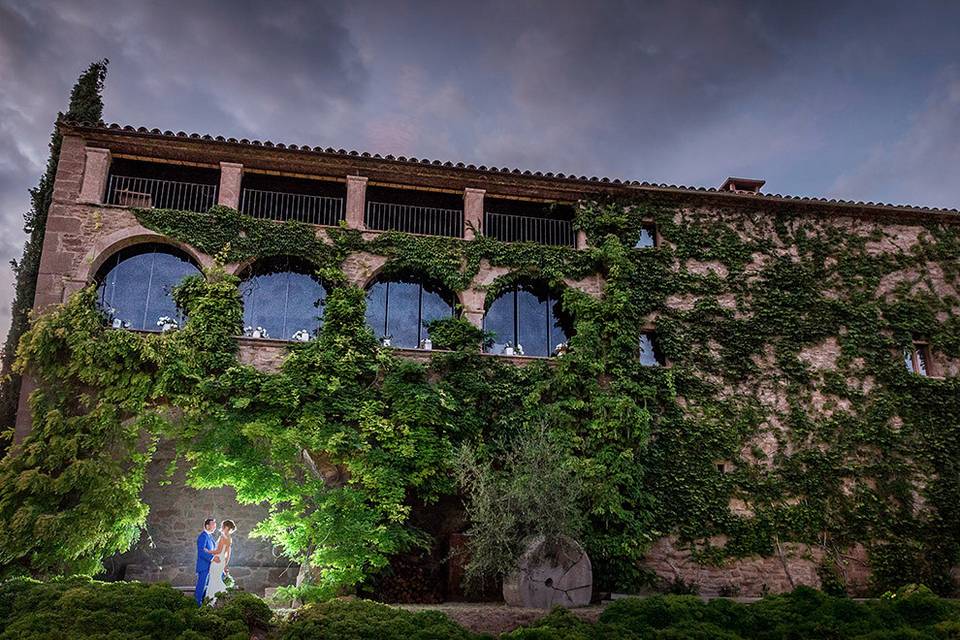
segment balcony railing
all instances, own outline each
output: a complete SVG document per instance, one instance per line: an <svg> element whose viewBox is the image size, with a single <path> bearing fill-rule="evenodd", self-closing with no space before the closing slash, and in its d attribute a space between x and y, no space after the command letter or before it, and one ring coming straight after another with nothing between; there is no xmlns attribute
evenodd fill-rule
<svg viewBox="0 0 960 640"><path fill-rule="evenodd" d="M344 200L340 198L249 189L244 188L241 195L240 211L255 218L268 219L283 221L292 220L315 225L337 226L344 218Z"/></svg>
<svg viewBox="0 0 960 640"><path fill-rule="evenodd" d="M373 230L393 230L416 234L455 237L463 237L463 214L462 210L373 202L368 202L364 222L367 228Z"/></svg>
<svg viewBox="0 0 960 640"><path fill-rule="evenodd" d="M511 215L486 212L483 227L484 235L504 242L532 242L545 245L576 247L576 235L571 221L525 216Z"/></svg>
<svg viewBox="0 0 960 640"><path fill-rule="evenodd" d="M214 185L115 175L110 175L106 203L116 205L146 208L163 208L203 212L207 211L217 203L218 186Z"/></svg>

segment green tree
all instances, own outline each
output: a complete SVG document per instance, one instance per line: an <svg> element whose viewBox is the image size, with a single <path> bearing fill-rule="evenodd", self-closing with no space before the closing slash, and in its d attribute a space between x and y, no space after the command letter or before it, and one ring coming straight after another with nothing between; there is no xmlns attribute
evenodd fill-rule
<svg viewBox="0 0 960 640"><path fill-rule="evenodd" d="M37 186L30 191L31 207L24 217L24 231L27 235L22 257L11 262L16 279L14 300L12 304L11 321L2 355L2 372L4 376L0 384L0 425L11 427L15 422L21 383L21 375L12 370L19 342L28 325L29 312L33 305L47 218L52 199L54 183L60 152L62 137L55 125L50 142L50 153L46 169ZM71 92L67 113L58 112L58 119L96 122L101 120L103 108L102 91L108 63L107 58L92 63L79 77Z"/></svg>

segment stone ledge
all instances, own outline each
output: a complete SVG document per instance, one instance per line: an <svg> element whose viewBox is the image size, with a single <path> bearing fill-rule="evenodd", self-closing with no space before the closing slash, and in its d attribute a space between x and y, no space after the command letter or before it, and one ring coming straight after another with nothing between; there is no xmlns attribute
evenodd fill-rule
<svg viewBox="0 0 960 640"><path fill-rule="evenodd" d="M231 565L230 572L239 587L248 592L263 596L267 588L282 585L293 585L300 568L296 564L285 567L271 567ZM123 575L124 580L152 583L165 582L176 588L193 587L196 582L195 565L170 565L159 567L154 565L128 564Z"/></svg>

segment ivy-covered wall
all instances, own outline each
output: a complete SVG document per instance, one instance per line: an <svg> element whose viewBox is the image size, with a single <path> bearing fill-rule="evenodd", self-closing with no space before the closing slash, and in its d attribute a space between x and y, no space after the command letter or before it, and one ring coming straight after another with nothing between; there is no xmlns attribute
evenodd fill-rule
<svg viewBox="0 0 960 640"><path fill-rule="evenodd" d="M577 217L591 244L585 250L385 234L375 235L253 220L225 208L205 214L152 210L135 212L139 238L155 232L224 262L177 292L191 322L177 333L149 336L104 329L89 289L37 320L20 347L20 362L40 379L32 431L23 449L0 462L0 565L39 572L94 567L100 557L127 545L146 515L139 499L143 470L155 439L173 443L195 487L233 486L240 501L266 503L271 511L257 531L304 568L300 577L328 595L368 580L404 549L433 545L415 515L454 493L448 470L459 443L487 443L487 455L498 455L495 444L532 425L547 424L586 488L590 526L585 541L602 588L631 591L650 581L651 570L684 583L708 578L707 588L736 587L744 566L783 568L785 583L751 582L741 595L798 581L866 591L920 581L943 593L954 590L949 571L957 563L960 405L956 377L960 359L959 228L950 221L901 224L849 217L670 207L640 199L632 203L582 202ZM478 353L481 336L465 322L448 326L453 352L435 352L429 364L408 361L379 346L364 322L363 280L376 270L412 272L445 283L470 306L518 276L541 278L564 290L563 303L576 328L567 356L522 367ZM292 254L312 261L329 287L320 338L294 347L277 371L261 371L237 361L240 303L232 270L252 258ZM927 340L943 378L920 377L905 370L901 350L914 339ZM128 211L77 207L88 246L106 246L104 221ZM653 325L669 367L642 367L637 356L639 330ZM23 534L50 518L71 527L66 553ZM663 243L655 249L632 249L642 221L655 219ZM102 471L95 480L80 473L90 464Z"/></svg>

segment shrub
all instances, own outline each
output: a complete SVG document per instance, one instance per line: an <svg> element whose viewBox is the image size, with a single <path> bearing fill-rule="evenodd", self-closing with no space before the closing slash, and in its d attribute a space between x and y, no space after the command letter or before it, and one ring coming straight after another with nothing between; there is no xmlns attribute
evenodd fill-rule
<svg viewBox="0 0 960 640"><path fill-rule="evenodd" d="M570 454L562 445L552 438L546 424L521 432L506 448L501 465L480 456L484 453L466 445L461 448L456 467L458 481L465 495L465 504L470 522L469 535L470 560L466 568L465 576L468 589L474 589L486 579L503 577L513 570L529 538L543 536L548 547L556 547L564 535L577 539L585 526L583 483L574 470Z"/></svg>
<svg viewBox="0 0 960 640"><path fill-rule="evenodd" d="M35 640L57 637L74 639L115 637L127 640L195 640L213 638L220 640L249 640L252 629L267 629L273 614L256 598L248 594L230 595L222 607L198 609L193 599L165 584L146 584L134 582L105 583L82 577L67 577L44 582L23 578L12 579L0 585L0 640Z"/></svg>
<svg viewBox="0 0 960 640"><path fill-rule="evenodd" d="M725 600L713 600L707 604L692 596L660 596L644 599L626 599L615 602L601 614L597 627L614 626L631 631L645 638L693 640L699 638L714 638L764 640L820 640L824 639L853 640L914 638L935 639L960 637L960 605L938 597L926 587L911 586L903 588L879 600L859 603L844 597L834 597L806 587L799 587L791 593L767 597L754 604L747 605Z"/></svg>
<svg viewBox="0 0 960 640"><path fill-rule="evenodd" d="M451 621L443 614L433 611L426 611L414 613L381 604L363 600L339 599L323 603L308 605L295 612L289 621L282 626L279 636L280 640L365 640L369 639L386 640L473 640L482 637L468 631Z"/></svg>

